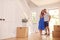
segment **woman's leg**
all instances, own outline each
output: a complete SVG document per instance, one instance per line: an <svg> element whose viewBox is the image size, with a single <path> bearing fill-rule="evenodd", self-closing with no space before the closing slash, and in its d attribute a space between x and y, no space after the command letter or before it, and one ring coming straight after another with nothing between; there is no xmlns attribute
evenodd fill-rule
<svg viewBox="0 0 60 40"><path fill-rule="evenodd" d="M42 30L40 30L40 35L42 35Z"/></svg>

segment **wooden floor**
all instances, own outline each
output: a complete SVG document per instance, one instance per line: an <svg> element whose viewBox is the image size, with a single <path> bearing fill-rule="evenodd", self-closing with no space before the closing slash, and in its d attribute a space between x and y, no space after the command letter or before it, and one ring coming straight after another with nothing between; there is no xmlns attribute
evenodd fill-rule
<svg viewBox="0 0 60 40"><path fill-rule="evenodd" d="M36 33L31 35L27 38L15 38L3 39L4 40L60 40L60 38L53 38L52 35L48 36L46 35L42 35L42 37L38 34L40 33Z"/></svg>

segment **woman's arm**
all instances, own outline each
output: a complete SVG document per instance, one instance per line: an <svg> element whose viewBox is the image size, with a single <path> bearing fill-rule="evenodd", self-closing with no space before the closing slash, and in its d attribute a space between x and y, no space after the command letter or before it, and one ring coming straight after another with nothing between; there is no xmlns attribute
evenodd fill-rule
<svg viewBox="0 0 60 40"><path fill-rule="evenodd" d="M44 16L40 15L40 19L41 18Z"/></svg>

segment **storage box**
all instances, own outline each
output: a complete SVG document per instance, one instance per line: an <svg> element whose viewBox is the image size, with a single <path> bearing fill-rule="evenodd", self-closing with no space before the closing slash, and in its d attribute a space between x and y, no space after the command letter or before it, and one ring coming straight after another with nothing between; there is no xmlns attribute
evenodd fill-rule
<svg viewBox="0 0 60 40"><path fill-rule="evenodd" d="M60 32L54 31L52 33L53 38L60 38Z"/></svg>
<svg viewBox="0 0 60 40"><path fill-rule="evenodd" d="M28 37L28 27L17 27L17 31L16 36L18 38Z"/></svg>
<svg viewBox="0 0 60 40"><path fill-rule="evenodd" d="M54 25L54 31L60 31L60 25Z"/></svg>
<svg viewBox="0 0 60 40"><path fill-rule="evenodd" d="M60 40L60 38L54 38L51 40Z"/></svg>

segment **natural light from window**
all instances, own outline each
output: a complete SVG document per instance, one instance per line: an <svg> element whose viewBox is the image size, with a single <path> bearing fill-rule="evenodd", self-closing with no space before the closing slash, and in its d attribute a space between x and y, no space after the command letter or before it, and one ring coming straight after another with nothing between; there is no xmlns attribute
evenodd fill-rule
<svg viewBox="0 0 60 40"><path fill-rule="evenodd" d="M54 25L59 25L59 9L49 9L49 11L48 11L51 17L51 19L49 23L49 25L51 33L52 33L53 30L54 32Z"/></svg>

